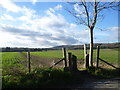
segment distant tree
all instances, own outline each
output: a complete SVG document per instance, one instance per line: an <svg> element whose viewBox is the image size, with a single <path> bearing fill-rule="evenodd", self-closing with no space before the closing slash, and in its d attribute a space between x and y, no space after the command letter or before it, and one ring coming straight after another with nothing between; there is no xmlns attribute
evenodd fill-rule
<svg viewBox="0 0 120 90"><path fill-rule="evenodd" d="M7 52L10 51L10 47L6 47L6 50Z"/></svg>
<svg viewBox="0 0 120 90"><path fill-rule="evenodd" d="M73 8L71 9L66 8L67 11L76 18L78 24L82 24L84 25L89 29L90 33L90 50L89 55L90 53L89 58L89 62L90 66L93 66L93 31L96 25L97 21L97 20L102 19L103 15L101 12L105 10L110 10L108 9L116 10L116 7L120 6L119 2L116 2L116 0L114 0L111 2L99 2L102 0L94 0L94 2L86 2L86 0L80 0L80 2L68 2L69 4L73 6Z"/></svg>

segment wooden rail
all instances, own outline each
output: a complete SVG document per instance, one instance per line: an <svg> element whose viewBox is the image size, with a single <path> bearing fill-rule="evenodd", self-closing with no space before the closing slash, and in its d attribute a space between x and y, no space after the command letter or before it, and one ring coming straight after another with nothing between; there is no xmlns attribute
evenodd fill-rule
<svg viewBox="0 0 120 90"><path fill-rule="evenodd" d="M113 67L114 68L118 69L118 68L104 60L100 58L99 58L100 46L97 46L97 53L96 57L97 61L96 66L98 69L99 65L99 60Z"/></svg>
<svg viewBox="0 0 120 90"><path fill-rule="evenodd" d="M65 59L63 58L57 62L48 69L50 69L57 65L59 63Z"/></svg>
<svg viewBox="0 0 120 90"><path fill-rule="evenodd" d="M105 63L113 67L114 68L118 69L118 68L104 60L100 58L98 59Z"/></svg>

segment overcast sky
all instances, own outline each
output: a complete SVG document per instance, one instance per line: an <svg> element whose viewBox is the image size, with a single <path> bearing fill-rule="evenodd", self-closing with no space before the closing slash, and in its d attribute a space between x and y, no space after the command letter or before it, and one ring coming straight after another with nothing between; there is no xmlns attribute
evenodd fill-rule
<svg viewBox="0 0 120 90"><path fill-rule="evenodd" d="M80 44L89 43L89 32L86 26L78 25L75 22L75 18L66 11L65 8L71 9L71 8L67 3L63 2L36 2L36 0L33 0L33 2L13 2L9 0L3 0L0 4L0 47L31 47L40 48L51 47L61 45L75 45ZM101 12L105 14L103 20L98 21L98 22L94 31L94 43L109 43L118 42L118 12L116 11L108 11ZM74 9L77 11L82 12L82 9L77 7L77 5L74 5ZM98 28L104 29L106 31L102 31Z"/></svg>

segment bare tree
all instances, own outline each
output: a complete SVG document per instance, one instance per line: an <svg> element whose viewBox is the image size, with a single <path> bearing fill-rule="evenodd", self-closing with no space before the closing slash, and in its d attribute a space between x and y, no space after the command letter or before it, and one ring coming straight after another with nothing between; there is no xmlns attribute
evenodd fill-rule
<svg viewBox="0 0 120 90"><path fill-rule="evenodd" d="M111 2L100 2L100 0L94 0L94 2L87 2L84 0L80 0L80 2L67 2L73 6L72 9L65 9L76 18L78 24L82 24L86 26L87 26L88 30L89 28L90 34L90 50L89 55L90 53L89 58L89 62L90 66L93 66L93 31L95 27L98 20L101 19L102 15L103 16L101 12L105 10L113 9L114 10L120 5L119 2L118 2L115 0Z"/></svg>

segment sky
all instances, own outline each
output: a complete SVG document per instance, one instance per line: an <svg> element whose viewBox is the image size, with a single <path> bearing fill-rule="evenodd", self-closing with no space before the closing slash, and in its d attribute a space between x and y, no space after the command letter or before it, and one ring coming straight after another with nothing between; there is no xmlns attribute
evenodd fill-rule
<svg viewBox="0 0 120 90"><path fill-rule="evenodd" d="M80 25L76 23L76 19L69 13L65 10L66 8L71 9L72 9L70 5L68 3L64 2L38 2L34 0L30 2L13 2L10 0L5 0L2 2L0 2L0 47L20 47L39 48L47 48L55 46L64 45L76 45L88 43L90 42L89 37L89 31L87 27L83 25ZM104 17L102 20L98 20L98 21L94 30L94 43L113 43L118 42L118 37L119 39L118 32L118 28L119 30L118 23L118 11L107 10L102 12L103 15L104 13ZM77 4L72 7L77 11L75 12L82 12L82 8L78 7L77 8ZM85 17L84 14L83 17Z"/></svg>

